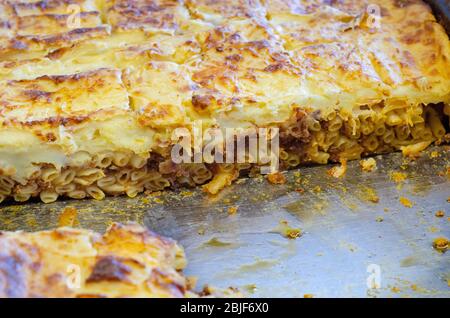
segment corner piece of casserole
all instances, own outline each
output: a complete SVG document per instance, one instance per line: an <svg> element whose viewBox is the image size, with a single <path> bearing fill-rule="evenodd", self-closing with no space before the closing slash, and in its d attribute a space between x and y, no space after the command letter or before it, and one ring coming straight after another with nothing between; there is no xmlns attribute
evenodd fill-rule
<svg viewBox="0 0 450 318"><path fill-rule="evenodd" d="M234 142L252 128L259 137L261 129L277 129L279 169L286 169L304 164L336 162L400 150L409 155L416 155L431 144L448 141L450 106L450 43L449 38L426 4L419 0L345 0L341 1L303 0L63 0L32 1L20 0L0 0L0 201L11 200L22 202L36 197L47 203L62 197L103 199L106 195L126 195L133 197L144 191L156 191L171 187L204 185L206 191L214 194L242 174L260 173L266 162L260 158L243 154L247 161L198 160L174 162L172 149L178 144L174 134L179 127L195 134L195 124L200 123L202 130L239 131L233 137L216 140L213 156L230 154L230 148L222 146L230 139ZM206 137L189 146L192 153L209 147Z"/></svg>
<svg viewBox="0 0 450 318"><path fill-rule="evenodd" d="M222 291L206 288L204 293L195 293L189 280L183 276L182 270L186 265L183 249L173 241L159 236L136 224L124 225L113 223L103 236L87 230L68 228L60 228L55 230L31 233L21 232L0 232L0 298L53 297L67 298L130 297L148 298L218 296L238 296L238 292L232 289Z"/></svg>

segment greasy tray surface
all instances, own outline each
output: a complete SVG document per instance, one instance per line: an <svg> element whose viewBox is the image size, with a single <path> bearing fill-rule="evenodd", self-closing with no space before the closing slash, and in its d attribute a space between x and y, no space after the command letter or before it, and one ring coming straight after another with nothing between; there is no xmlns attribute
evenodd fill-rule
<svg viewBox="0 0 450 318"><path fill-rule="evenodd" d="M37 203L1 207L0 212L0 230L39 230L52 228L58 225L58 217L65 205L78 208L78 222L81 227L101 231L111 222L139 221L158 233L177 239L185 247L188 260L187 274L200 277L199 285L207 283L220 287L236 286L253 296L301 296L312 293L315 297L336 296L378 297L382 296L405 297L450 297L450 253L440 254L431 247L436 237L450 237L450 204L446 201L450 194L450 178L447 170L450 166L450 153L447 148L436 148L428 152L419 160L402 166L403 160L399 153L377 158L378 171L363 174L357 162L351 162L345 178L335 179L327 175L328 166L304 168L287 173L289 183L279 186L269 185L264 179L246 179L220 193L217 198L209 198L197 190L183 190L148 196L143 195L134 199L112 198L102 201L66 201L45 205ZM371 264L378 265L381 271L381 290L368 290L366 284L368 276L367 267ZM280 220L286 220L292 228L301 228L303 235L295 240L290 240L280 234L279 225ZM404 173L407 177L404 182L394 182L389 175L395 171ZM413 208L407 208L398 201L402 196L414 203ZM439 218L434 216L437 210L443 210L446 216ZM238 208L236 215L229 215L229 206ZM371 203L375 195L379 197L379 203ZM294 190L305 189L303 195Z"/></svg>
<svg viewBox="0 0 450 318"><path fill-rule="evenodd" d="M40 4L15 5L15 10L0 9L6 36L5 48L0 50L0 167L7 177L2 183L0 200L24 201L39 195L43 202L52 202L63 196L83 199L86 195L96 198L125 192L131 197L144 190L158 190L181 184L202 184L214 179L206 188L214 194L235 176L232 170L226 178L217 166L173 167L169 157L177 138L170 138L177 127L193 130L192 124L200 119L202 128L280 128L280 144L289 165L307 162L323 163L355 158L365 154L389 152L410 146L405 152L416 152L445 135L446 131L438 115L443 107L429 104L445 103L445 115L450 114L450 40L422 0L375 0L380 23L375 23L368 7L371 1L275 0L179 0L76 0L91 10L82 14L85 20L73 30L59 10L63 2L52 0ZM40 9L57 10L59 14L41 14ZM133 168L134 179L125 168ZM208 148L204 137L200 146ZM138 171L147 163L150 169ZM112 32L98 31L103 26ZM95 33L86 35L87 28Z"/></svg>

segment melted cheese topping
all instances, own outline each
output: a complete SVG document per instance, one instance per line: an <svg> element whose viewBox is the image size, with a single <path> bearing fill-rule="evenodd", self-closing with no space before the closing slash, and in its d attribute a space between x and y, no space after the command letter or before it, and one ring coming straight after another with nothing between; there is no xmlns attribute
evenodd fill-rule
<svg viewBox="0 0 450 318"><path fill-rule="evenodd" d="M361 106L412 108L433 103L450 103L450 40L425 4L417 0L338 1L248 0L188 0L184 1L154 0L129 1L125 0L52 0L44 2L14 1L1 1L0 9L0 168L15 171L17 180L24 180L32 174L40 163L51 163L58 167L66 165L66 157L82 149L94 154L105 149L112 151L130 151L145 155L162 146L166 146L172 130L179 126L185 126L196 119L204 119L207 126L270 126L287 122L298 108L319 113L323 116L336 109L350 115ZM80 7L80 26L73 29L67 25L69 6L74 4ZM380 15L374 23L370 5L374 5Z"/></svg>
<svg viewBox="0 0 450 318"><path fill-rule="evenodd" d="M189 24L190 16L188 11L179 1L165 0L150 1L146 0L138 0L136 1L107 1L106 14L107 22L115 28L126 29L130 29L141 28L147 31L154 32L162 32L173 33Z"/></svg>
<svg viewBox="0 0 450 318"><path fill-rule="evenodd" d="M450 60L450 42L442 27L437 23L430 10L422 1L344 1L332 6L325 6L319 1L296 1L294 6L292 1L268 0L271 23L284 40L285 47L293 53L294 60L304 69L306 76L305 84L309 92L314 93L327 98L329 105L337 105L350 108L354 105L368 105L382 102L387 105L401 101L408 105L436 103L449 100L450 72L448 67Z"/></svg>
<svg viewBox="0 0 450 318"><path fill-rule="evenodd" d="M186 5L193 16L215 24L221 24L227 21L227 19L234 18L251 18L259 20L265 18L266 13L266 9L259 0L245 0L223 1L199 0L187 0Z"/></svg>

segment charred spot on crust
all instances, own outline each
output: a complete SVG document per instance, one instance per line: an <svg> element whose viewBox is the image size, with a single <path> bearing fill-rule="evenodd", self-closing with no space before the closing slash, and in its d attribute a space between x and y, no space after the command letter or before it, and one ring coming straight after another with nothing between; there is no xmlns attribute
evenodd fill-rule
<svg viewBox="0 0 450 318"><path fill-rule="evenodd" d="M25 122L21 122L11 121L11 123L15 123L20 124L25 127L32 127L45 124L49 125L51 127L66 126L79 124L89 119L89 118L88 114L87 116L79 116L67 118L61 117L50 117L46 119L40 120L34 120Z"/></svg>
<svg viewBox="0 0 450 318"><path fill-rule="evenodd" d="M214 97L209 95L193 95L192 98L192 103L193 107L202 110L204 110L211 106L214 100Z"/></svg>
<svg viewBox="0 0 450 318"><path fill-rule="evenodd" d="M11 44L11 46L13 49L20 50L26 50L28 48L27 44L21 41L15 40L13 40Z"/></svg>
<svg viewBox="0 0 450 318"><path fill-rule="evenodd" d="M57 140L57 138L54 133L50 133L52 132L48 133L47 133L45 137L48 142L53 142Z"/></svg>
<svg viewBox="0 0 450 318"><path fill-rule="evenodd" d="M0 21L0 28L8 29L12 29L12 23L9 21Z"/></svg>
<svg viewBox="0 0 450 318"><path fill-rule="evenodd" d="M232 55L226 56L225 60L232 62L232 63L236 63L242 60L242 55L238 54L234 54Z"/></svg>
<svg viewBox="0 0 450 318"><path fill-rule="evenodd" d="M395 6L399 8L403 8L418 2L417 0L395 0L394 3Z"/></svg>
<svg viewBox="0 0 450 318"><path fill-rule="evenodd" d="M264 71L269 72L276 72L283 69L283 64L279 63L275 64L272 64L268 66L264 69Z"/></svg>
<svg viewBox="0 0 450 318"><path fill-rule="evenodd" d="M46 57L52 60L55 60L61 58L64 54L65 53L70 49L67 48L60 48L48 53Z"/></svg>
<svg viewBox="0 0 450 318"><path fill-rule="evenodd" d="M104 281L125 281L128 274L131 273L131 269L126 265L121 262L121 260L113 256L106 256L99 259L94 266L93 270L91 274L88 278L86 282L88 283L92 283Z"/></svg>
<svg viewBox="0 0 450 318"><path fill-rule="evenodd" d="M24 95L29 98L33 100L33 101L38 100L44 100L48 102L52 101L51 100L51 94L52 93L39 90L26 90L25 92L24 90Z"/></svg>
<svg viewBox="0 0 450 318"><path fill-rule="evenodd" d="M257 41L252 41L248 42L248 46L254 48L258 50L261 50L270 48L270 42L267 40L261 40Z"/></svg>
<svg viewBox="0 0 450 318"><path fill-rule="evenodd" d="M180 282L174 281L173 278L162 271L160 269L154 268L151 273L149 280L152 284L152 285L159 286L167 290L171 291L173 295L183 295L186 291L186 286L185 286Z"/></svg>
<svg viewBox="0 0 450 318"><path fill-rule="evenodd" d="M27 289L26 282L26 276L24 267L26 260L24 255L22 255L18 252L15 252L11 254L0 254L0 296L5 296L10 298L25 297Z"/></svg>
<svg viewBox="0 0 450 318"><path fill-rule="evenodd" d="M14 4L15 9L16 8L30 8L28 9L38 8L42 11L43 11L47 9L56 8L60 5L64 4L64 5L77 3L77 1L71 0L42 0L40 1L27 3L21 2Z"/></svg>

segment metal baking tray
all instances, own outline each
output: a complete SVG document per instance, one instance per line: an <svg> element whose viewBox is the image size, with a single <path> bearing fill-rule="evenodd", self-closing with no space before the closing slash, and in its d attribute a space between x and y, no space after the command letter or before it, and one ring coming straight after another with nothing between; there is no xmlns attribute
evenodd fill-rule
<svg viewBox="0 0 450 318"><path fill-rule="evenodd" d="M198 189L183 189L129 199L123 197L109 198L104 201L63 201L45 205L38 203L1 207L0 212L0 230L40 230L54 228L64 207L73 206L78 210L78 226L102 232L113 221L125 222L136 221L159 233L177 239L185 248L189 263L186 273L199 278L199 285L209 284L220 287L236 286L249 296L260 297L303 297L306 293L317 297L450 297L450 253L440 253L432 248L433 240L438 237L450 237L450 205L447 201L450 196L450 152L448 147L430 149L417 161L406 162L399 153L376 157L377 170L369 173L362 171L357 160L349 163L347 172L343 178L337 179L326 174L330 166L307 167L287 172L287 183L283 185L270 185L264 178L242 179L215 197L209 197ZM287 238L281 221L286 221L290 228L301 230L302 235L295 239ZM414 205L409 209L400 202L400 198L407 198ZM367 280L374 281L380 284L379 289L368 288ZM444 211L445 217L436 217L435 213L440 210ZM398 176L407 177L400 182ZM236 206L236 213L229 215Z"/></svg>

